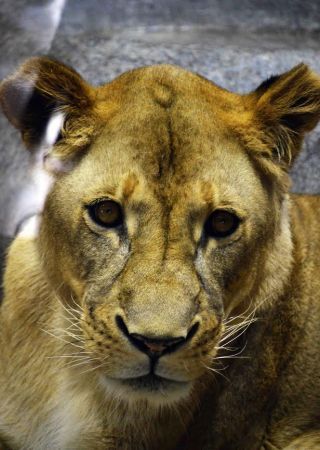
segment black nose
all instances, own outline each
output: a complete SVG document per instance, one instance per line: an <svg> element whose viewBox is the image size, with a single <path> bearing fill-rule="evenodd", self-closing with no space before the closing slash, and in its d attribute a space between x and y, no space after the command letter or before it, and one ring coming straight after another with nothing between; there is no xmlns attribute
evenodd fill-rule
<svg viewBox="0 0 320 450"><path fill-rule="evenodd" d="M131 343L133 345L141 351L145 353L149 356L153 358L157 358L165 354L174 352L176 350L193 337L198 330L199 324L197 323L192 326L186 337L162 338L150 337L135 333L129 333L128 329L124 321L121 316L116 316L116 322L118 327Z"/></svg>
<svg viewBox="0 0 320 450"><path fill-rule="evenodd" d="M184 337L173 338L161 339L149 338L139 334L133 333L129 335L129 340L135 347L153 357L157 357L161 356L165 353L172 352L182 345L186 340Z"/></svg>

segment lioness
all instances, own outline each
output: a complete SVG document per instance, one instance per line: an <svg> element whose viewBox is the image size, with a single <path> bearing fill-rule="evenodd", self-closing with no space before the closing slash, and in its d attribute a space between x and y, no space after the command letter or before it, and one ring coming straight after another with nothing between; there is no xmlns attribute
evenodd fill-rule
<svg viewBox="0 0 320 450"><path fill-rule="evenodd" d="M5 296L0 318L0 434L3 445L14 450L110 450L165 450L182 449L193 450L320 449L320 266L320 197L290 195L288 171L299 152L304 134L314 128L320 117L320 78L302 63L286 73L270 78L248 95L232 94L198 75L173 66L161 65L132 70L100 88L88 85L73 69L46 57L29 59L19 70L0 85L1 105L10 122L19 129L28 148L45 151L44 164L55 179L41 216L39 234L18 236L9 250L4 284ZM58 113L62 127L50 148L43 139Z"/></svg>

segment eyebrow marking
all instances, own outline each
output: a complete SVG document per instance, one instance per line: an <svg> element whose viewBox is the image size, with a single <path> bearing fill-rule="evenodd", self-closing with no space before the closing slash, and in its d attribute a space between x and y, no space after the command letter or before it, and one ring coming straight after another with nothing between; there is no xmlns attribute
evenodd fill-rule
<svg viewBox="0 0 320 450"><path fill-rule="evenodd" d="M129 173L125 180L123 184L123 196L126 200L130 198L132 195L135 189L139 183L138 177L133 173Z"/></svg>
<svg viewBox="0 0 320 450"><path fill-rule="evenodd" d="M212 184L208 181L203 181L201 184L200 189L201 195L204 202L210 206L213 205L214 197L214 192Z"/></svg>

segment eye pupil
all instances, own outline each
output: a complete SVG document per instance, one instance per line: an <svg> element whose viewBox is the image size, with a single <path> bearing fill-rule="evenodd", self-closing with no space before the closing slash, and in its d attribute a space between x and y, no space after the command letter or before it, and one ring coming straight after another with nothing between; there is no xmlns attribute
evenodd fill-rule
<svg viewBox="0 0 320 450"><path fill-rule="evenodd" d="M115 227L122 222L122 212L121 208L119 204L111 200L102 200L88 207L89 213L92 219L98 224L105 227Z"/></svg>
<svg viewBox="0 0 320 450"><path fill-rule="evenodd" d="M113 205L109 205L102 204L98 205L97 210L96 212L99 217L101 220L112 221L114 217L117 213L116 209Z"/></svg>
<svg viewBox="0 0 320 450"><path fill-rule="evenodd" d="M235 232L240 222L239 218L234 214L228 211L222 210L216 210L210 215L205 224L205 231L209 236L219 238L228 236Z"/></svg>

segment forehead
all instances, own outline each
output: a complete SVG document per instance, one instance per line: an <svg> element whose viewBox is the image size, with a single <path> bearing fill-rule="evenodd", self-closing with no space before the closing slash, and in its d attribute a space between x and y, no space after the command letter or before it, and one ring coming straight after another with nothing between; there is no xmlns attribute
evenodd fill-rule
<svg viewBox="0 0 320 450"><path fill-rule="evenodd" d="M101 190L108 186L110 190L117 190L120 181L127 177L129 172L145 180L145 185L155 196L163 198L168 197L172 198L196 190L206 196L222 195L229 196L249 195L256 176L247 154L238 142L233 131L233 122L246 114L245 106L239 95L227 92L195 74L170 66L154 66L126 74L97 91L96 112L103 123L102 132L93 144L88 155L80 168L87 173L86 180L94 180L91 188Z"/></svg>

